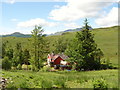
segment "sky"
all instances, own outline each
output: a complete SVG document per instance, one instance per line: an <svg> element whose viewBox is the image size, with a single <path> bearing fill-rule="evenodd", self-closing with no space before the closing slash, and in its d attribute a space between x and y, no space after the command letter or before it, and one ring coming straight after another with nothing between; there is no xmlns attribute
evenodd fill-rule
<svg viewBox="0 0 120 90"><path fill-rule="evenodd" d="M30 34L36 24L37 25L42 26L43 29L45 34L51 34L56 32L63 31L69 29L81 28L86 17L88 19L89 25L93 28L108 27L118 25L118 8L119 8L118 4L118 0L105 0L109 2L105 2L104 0L86 0L82 1L78 0L4 0L0 2L0 16L1 22L0 26L1 34L5 35L6 34L10 34L16 32L20 32L26 34Z"/></svg>

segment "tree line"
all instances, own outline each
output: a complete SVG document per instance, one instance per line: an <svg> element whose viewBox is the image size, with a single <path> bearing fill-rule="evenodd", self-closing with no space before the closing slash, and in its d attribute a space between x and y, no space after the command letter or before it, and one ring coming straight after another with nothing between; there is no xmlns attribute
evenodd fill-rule
<svg viewBox="0 0 120 90"><path fill-rule="evenodd" d="M74 37L72 41L67 40L63 41L64 39L65 38L61 38L54 43L55 50L54 51L50 51L49 48L49 43L51 42L47 42L45 39L46 35L43 34L44 29L43 31L42 27L38 26L35 26L34 30L32 30L32 36L30 42L32 45L31 50L30 50L27 48L23 50L22 45L19 41L19 43L16 43L16 45L14 49L10 47L7 48L7 43L9 43L8 41L3 43L2 44L2 68L7 70L10 69L12 68L10 67L14 67L17 69L21 69L22 64L31 65L32 65L32 69L33 71L37 71L41 69L43 65L42 66L42 62L46 62L46 58L48 53L53 52L57 54L59 53L63 53L69 57L67 60L68 61L71 63L72 67L76 70L82 70L80 69L87 70L96 70L104 68L102 67L106 67L105 65L101 64L101 59L104 55L101 49L97 47L97 44L95 43L94 36L91 32L91 30L89 30L90 26L88 25L88 21L86 18L84 22L84 28L83 26L82 31L77 32L75 38Z"/></svg>
<svg viewBox="0 0 120 90"><path fill-rule="evenodd" d="M16 69L21 69L22 64L26 64L28 67L28 65L32 65L32 69L33 71L37 71L42 67L41 63L46 59L46 53L50 52L49 51L49 46L48 42L44 39L45 37L46 36L42 34L43 30L42 27L36 26L35 26L34 30L30 33L32 33L32 37L30 41L29 39L30 43L31 44L32 44L31 50L28 49L30 48L25 48L24 51L22 47L23 45L19 42L18 44L17 42L14 49L10 47L8 47L8 43L10 42L7 41L3 43L2 44L2 68L7 70L10 69L12 68L10 67L14 67Z"/></svg>

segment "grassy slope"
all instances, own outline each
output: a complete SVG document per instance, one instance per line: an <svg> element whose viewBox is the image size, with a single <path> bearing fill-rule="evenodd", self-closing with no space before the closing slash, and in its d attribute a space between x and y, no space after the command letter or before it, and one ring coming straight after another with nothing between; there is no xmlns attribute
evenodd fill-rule
<svg viewBox="0 0 120 90"><path fill-rule="evenodd" d="M105 55L106 58L110 59L111 62L115 64L119 63L118 62L118 28L116 27L117 28L112 28L100 30L98 29L99 30L95 30L95 32L93 32L95 35L95 40L98 45L103 51Z"/></svg>
<svg viewBox="0 0 120 90"><path fill-rule="evenodd" d="M64 87L69 88L93 88L93 85L96 80L100 80L104 79L105 83L106 85L107 83L108 88L118 88L118 70L102 70L100 71L94 71L78 72L71 72L73 71L69 72L65 71L53 72L40 72L24 71L18 71L14 72L6 71L2 71L3 77L8 78L8 81L7 88L21 88L19 87L24 88L49 88L53 87L66 88Z"/></svg>
<svg viewBox="0 0 120 90"><path fill-rule="evenodd" d="M95 29L91 32L95 35L95 40L99 48L101 48L104 53L106 59L110 59L110 61L114 64L118 64L118 58L117 53L118 55L118 27L110 27L108 28ZM7 40L10 42L9 46L14 48L16 42L21 42L23 46L23 48L27 48L31 49L31 47L32 47L30 42L30 38L24 38L8 37L4 37L3 40L3 42ZM75 37L75 33L77 32L70 32L72 33L68 33L64 35L53 36L49 36L46 38L50 43L50 49L51 51L54 50L54 46L52 45L56 42L54 41L60 38L63 37L63 40L68 39L70 40L74 38Z"/></svg>
<svg viewBox="0 0 120 90"><path fill-rule="evenodd" d="M95 29L91 32L94 34L95 40L99 48L101 48L104 54L106 59L110 59L110 61L114 64L118 64L118 55L117 57L118 53L118 27L111 27L109 28L103 28L99 29ZM75 36L76 32L71 32L73 33L64 34L66 35L56 36L52 36L48 37L49 39L50 42L51 40L51 45L52 49L54 49L54 47L52 47L52 43L56 43L53 41L55 40L62 37L65 39L73 39Z"/></svg>

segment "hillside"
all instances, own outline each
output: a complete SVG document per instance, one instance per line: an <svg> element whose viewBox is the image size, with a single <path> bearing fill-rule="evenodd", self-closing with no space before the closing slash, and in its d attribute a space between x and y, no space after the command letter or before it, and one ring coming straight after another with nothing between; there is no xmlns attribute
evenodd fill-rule
<svg viewBox="0 0 120 90"><path fill-rule="evenodd" d="M31 35L29 34L23 34L19 32L13 32L15 33L5 35L1 35L1 37L31 37Z"/></svg>
<svg viewBox="0 0 120 90"><path fill-rule="evenodd" d="M105 28L94 29L90 31L94 34L95 40L99 48L101 48L104 54L105 58L105 59L109 59L113 64L117 65L118 63L118 27L117 26ZM30 43L31 38L11 37L3 37L2 40L3 38L3 42L7 40L9 41L9 46L14 48L14 47L17 42L21 42L24 49L27 48L30 50L32 49L31 42ZM65 40L69 40L69 41L73 39L74 39L76 32L65 32L65 33L61 35L49 36L46 37L46 40L49 41L50 45L50 51L52 51L56 48L54 48L55 41L59 39L59 38L63 38L63 43Z"/></svg>
<svg viewBox="0 0 120 90"><path fill-rule="evenodd" d="M11 34L1 35L0 36L1 37L31 37L31 34L23 34L19 32L15 32ZM57 32L53 34L48 34L50 35L44 34L47 36L57 35L61 35L67 32L74 32L81 31L83 29L81 28L78 28L74 29L70 29L63 31ZM89 29L92 30L91 26Z"/></svg>

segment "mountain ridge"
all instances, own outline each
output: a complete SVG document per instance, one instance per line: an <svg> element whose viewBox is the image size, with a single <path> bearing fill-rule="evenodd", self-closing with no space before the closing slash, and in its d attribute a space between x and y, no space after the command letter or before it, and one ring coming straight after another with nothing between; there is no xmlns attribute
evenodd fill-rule
<svg viewBox="0 0 120 90"><path fill-rule="evenodd" d="M46 36L51 36L58 35L62 35L68 32L74 32L81 31L83 29L81 28L77 28L75 29L68 29L63 31L57 32L53 34L46 34ZM31 34L24 34L19 32L15 32L11 34L1 35L0 36L1 37L25 37L28 38L26 37L31 37ZM90 27L89 29L92 30L94 29ZM109 27L103 27L106 28L111 28ZM117 27L115 26L110 26L113 27ZM98 27L98 29L99 29L99 28Z"/></svg>
<svg viewBox="0 0 120 90"><path fill-rule="evenodd" d="M1 35L0 36L1 37L11 37L9 36L14 37L31 37L31 34L24 34L19 32L15 32L11 34Z"/></svg>

